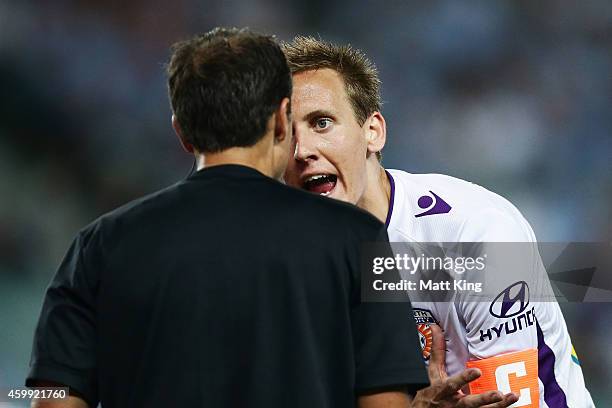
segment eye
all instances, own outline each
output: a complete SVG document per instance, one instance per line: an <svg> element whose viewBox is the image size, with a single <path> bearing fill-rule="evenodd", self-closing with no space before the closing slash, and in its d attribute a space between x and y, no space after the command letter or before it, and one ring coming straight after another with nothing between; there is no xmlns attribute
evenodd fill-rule
<svg viewBox="0 0 612 408"><path fill-rule="evenodd" d="M328 128L333 123L332 119L328 118L324 117L326 118L317 118L314 124L316 130L324 130Z"/></svg>

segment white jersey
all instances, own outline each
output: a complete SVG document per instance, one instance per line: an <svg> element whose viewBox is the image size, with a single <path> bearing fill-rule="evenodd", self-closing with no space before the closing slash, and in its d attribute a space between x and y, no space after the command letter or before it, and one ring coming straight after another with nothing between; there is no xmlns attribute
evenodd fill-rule
<svg viewBox="0 0 612 408"><path fill-rule="evenodd" d="M531 399L528 388L520 388L516 384L530 370L518 363L506 364L502 367L493 367L493 383L503 392L515 392L522 398L512 407L586 408L595 406L584 382L583 375L558 302L531 302L529 307L521 308L521 314L508 317L493 316L490 302L470 302L455 299L450 302L412 302L426 360L431 339L428 328L430 323L439 323L444 331L447 349L446 362L449 376L460 372L473 361L480 361L501 355L532 349L536 375L533 379L539 398L539 404ZM412 174L396 170L388 170L392 188L390 207L387 219L388 234L391 242L537 242L529 223L510 202L480 186L452 177L436 174ZM544 282L549 285L546 275L542 273Z"/></svg>

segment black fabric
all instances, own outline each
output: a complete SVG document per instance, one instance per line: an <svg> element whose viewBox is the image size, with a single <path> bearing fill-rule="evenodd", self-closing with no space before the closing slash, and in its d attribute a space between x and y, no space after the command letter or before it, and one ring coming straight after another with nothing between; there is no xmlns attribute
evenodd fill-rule
<svg viewBox="0 0 612 408"><path fill-rule="evenodd" d="M94 407L100 400L103 407L353 407L357 394L385 386L420 387L427 381L414 326L412 311L408 303L366 304L360 302L359 248L362 243L388 239L383 224L370 215L350 205L289 188L248 167L229 165L201 170L180 183L103 216L79 233L48 289L35 336L28 385L44 380L67 385Z"/></svg>

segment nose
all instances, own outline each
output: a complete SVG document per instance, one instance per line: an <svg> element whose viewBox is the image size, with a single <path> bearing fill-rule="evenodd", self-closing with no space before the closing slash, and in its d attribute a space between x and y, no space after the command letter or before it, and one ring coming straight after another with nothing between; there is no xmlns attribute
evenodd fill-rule
<svg viewBox="0 0 612 408"><path fill-rule="evenodd" d="M294 129L294 140L295 144L293 157L296 161L301 162L306 162L318 159L317 158L316 147L316 138L312 135L306 130L301 130L297 125Z"/></svg>

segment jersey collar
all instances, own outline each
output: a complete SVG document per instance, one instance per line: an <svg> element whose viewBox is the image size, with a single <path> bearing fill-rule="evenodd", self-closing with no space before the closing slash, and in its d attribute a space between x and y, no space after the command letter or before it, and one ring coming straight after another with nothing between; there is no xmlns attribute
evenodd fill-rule
<svg viewBox="0 0 612 408"><path fill-rule="evenodd" d="M190 179L198 179L212 177L249 178L269 178L254 168L242 165L234 164L224 164L204 168L194 173L187 178Z"/></svg>
<svg viewBox="0 0 612 408"><path fill-rule="evenodd" d="M392 216L394 206L395 196L395 182L391 174L386 170L385 171L385 172L387 176L390 183L390 191L389 206L387 215L385 223L385 226L388 228L390 224Z"/></svg>

